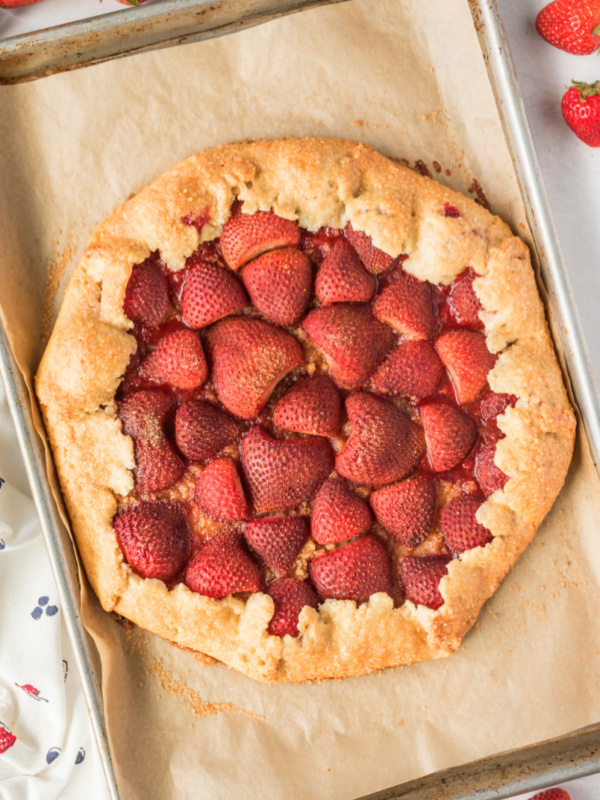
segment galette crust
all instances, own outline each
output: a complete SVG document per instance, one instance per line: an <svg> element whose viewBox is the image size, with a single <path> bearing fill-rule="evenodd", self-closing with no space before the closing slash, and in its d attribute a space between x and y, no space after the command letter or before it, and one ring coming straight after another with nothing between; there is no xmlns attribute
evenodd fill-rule
<svg viewBox="0 0 600 800"><path fill-rule="evenodd" d="M562 486L572 454L575 423L550 338L527 249L505 223L468 198L387 159L366 145L331 139L285 140L233 144L212 149L183 161L118 208L96 229L69 286L60 315L37 375L37 390L76 539L90 581L103 606L184 647L201 651L261 681L298 681L355 675L386 667L450 655L458 646L482 608L531 539ZM170 591L161 581L139 578L125 563L111 524L118 499L133 490L134 449L116 414L115 393L136 344L122 306L132 267L158 249L169 269L179 271L199 243L219 236L235 200L242 200L244 213L270 209L312 231L327 226L365 231L389 255L409 254L404 268L421 279L448 284L469 265L479 274L473 285L481 304L488 349L500 355L488 379L492 390L520 398L497 422L506 436L498 443L495 462L511 478L480 507L477 518L495 535L490 545L469 550L453 561L439 587L446 603L436 611L408 602L396 609L387 594L377 594L358 608L354 602L327 600L317 611L306 606L300 614L298 638L269 636L266 629L273 612L272 598L257 592L245 602L233 596L218 601L194 593L181 583ZM205 214L211 215L201 232L181 220ZM458 207L461 217L443 216L444 202Z"/></svg>

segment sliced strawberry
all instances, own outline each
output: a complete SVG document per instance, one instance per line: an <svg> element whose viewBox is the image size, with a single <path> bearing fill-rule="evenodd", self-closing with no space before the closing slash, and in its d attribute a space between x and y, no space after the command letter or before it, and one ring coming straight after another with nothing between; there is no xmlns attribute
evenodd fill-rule
<svg viewBox="0 0 600 800"><path fill-rule="evenodd" d="M298 249L286 248L269 252L247 263L240 274L254 306L270 321L280 325L293 325L299 321L309 304L312 294L312 268L308 257Z"/></svg>
<svg viewBox="0 0 600 800"><path fill-rule="evenodd" d="M434 311L430 283L422 281L402 270L397 270L392 281L381 291L374 303L373 310L376 317L381 321L387 323L410 339L428 339L432 337L434 332Z"/></svg>
<svg viewBox="0 0 600 800"><path fill-rule="evenodd" d="M425 445L422 430L407 414L386 400L365 392L352 394L346 401L346 407L352 427L351 434L342 452L336 457L336 469L343 476L356 483L373 485L377 486L403 479L410 474L425 452Z"/></svg>
<svg viewBox="0 0 600 800"><path fill-rule="evenodd" d="M432 468L437 472L444 472L456 466L464 460L473 447L477 438L477 426L473 419L457 408L446 403L440 402L433 402L421 407L421 417L424 428L428 453Z"/></svg>
<svg viewBox="0 0 600 800"><path fill-rule="evenodd" d="M175 438L178 448L188 460L196 463L215 458L222 449L235 442L241 432L241 423L222 410L205 401L191 400L179 405L175 417Z"/></svg>
<svg viewBox="0 0 600 800"><path fill-rule="evenodd" d="M431 530L436 508L436 489L434 480L424 476L418 476L374 491L369 499L379 523L387 530L403 545L413 548L425 539Z"/></svg>
<svg viewBox="0 0 600 800"><path fill-rule="evenodd" d="M442 511L441 520L442 532L446 543L450 550L456 555L473 548L483 546L492 540L492 536L489 530L476 521L477 510L482 505L481 501L471 496L459 496L450 501Z"/></svg>
<svg viewBox="0 0 600 800"><path fill-rule="evenodd" d="M378 275L387 270L391 265L394 259L383 251L373 245L371 237L361 231L355 231L350 223L345 229L347 238L359 255L366 268L370 273Z"/></svg>
<svg viewBox="0 0 600 800"><path fill-rule="evenodd" d="M277 579L268 585L266 593L273 599L275 608L274 613L267 630L269 634L282 637L286 635L297 637L299 633L298 628L298 620L300 612L305 605L316 609L318 605L318 597L312 588L307 582L292 578Z"/></svg>
<svg viewBox="0 0 600 800"><path fill-rule="evenodd" d="M247 317L234 317L221 320L208 332L208 345L213 364L213 378L216 392L223 405L234 414L245 419L254 419L260 413L278 382L290 371L303 362L303 350L296 340L288 333L260 320Z"/></svg>
<svg viewBox="0 0 600 800"><path fill-rule="evenodd" d="M138 505L129 507L114 519L113 526L126 559L133 570L143 578L153 578L165 581L171 581L183 570L191 549L191 535L185 510L180 504L171 502L143 502Z"/></svg>
<svg viewBox="0 0 600 800"><path fill-rule="evenodd" d="M248 483L255 509L260 513L290 510L311 499L317 489L332 470L334 458L329 442L323 439L310 439L299 441L276 440L269 436L264 430L257 426L251 429L242 441L240 450L242 467Z"/></svg>
<svg viewBox="0 0 600 800"><path fill-rule="evenodd" d="M293 566L297 556L307 539L309 531L306 518L301 516L264 518L248 522L244 527L244 536L251 549L267 566L277 577L285 577Z"/></svg>
<svg viewBox="0 0 600 800"><path fill-rule="evenodd" d="M366 271L356 252L346 239L340 238L325 257L318 272L315 283L315 293L319 301L324 305L342 302L368 302L373 296L376 289L375 278Z"/></svg>
<svg viewBox="0 0 600 800"><path fill-rule="evenodd" d="M276 426L283 429L301 433L325 436L337 436L340 432L342 421L342 401L339 392L331 378L322 374L317 374L312 377L303 379L286 392L273 409L273 421Z"/></svg>
<svg viewBox="0 0 600 800"><path fill-rule="evenodd" d="M569 793L565 790L557 787L555 788L548 789L534 795L530 800L571 800Z"/></svg>
<svg viewBox="0 0 600 800"><path fill-rule="evenodd" d="M348 488L343 480L337 479L328 479L323 484L315 497L312 508L311 521L311 534L315 541L322 544L342 542L367 532L371 526L373 519L371 512L367 503Z"/></svg>
<svg viewBox="0 0 600 800"><path fill-rule="evenodd" d="M159 390L143 390L128 395L119 405L119 415L123 423L124 433L133 439L136 466L135 473L136 485L139 490L153 492L166 488L174 484L183 475L184 467L164 435L163 426L167 416L175 404L174 398Z"/></svg>
<svg viewBox="0 0 600 800"><path fill-rule="evenodd" d="M126 315L131 321L150 327L156 327L165 321L170 311L170 303L167 279L158 263L149 259L149 260L133 267L127 286L124 301L124 310Z"/></svg>
<svg viewBox="0 0 600 800"><path fill-rule="evenodd" d="M344 388L353 389L360 387L370 376L395 342L393 332L374 317L369 306L362 305L337 304L312 310L305 318L302 327L308 335L323 351L327 359L333 376L337 383Z"/></svg>
<svg viewBox="0 0 600 800"><path fill-rule="evenodd" d="M380 592L391 594L392 586L390 559L385 545L372 535L367 535L314 559L309 562L309 573L321 599L344 599L353 600L359 604L365 602L374 594Z"/></svg>
<svg viewBox="0 0 600 800"><path fill-rule="evenodd" d="M493 439L482 443L476 455L474 473L481 489L487 498L497 490L503 489L508 480L508 476L494 463L497 442Z"/></svg>
<svg viewBox="0 0 600 800"><path fill-rule="evenodd" d="M482 398L480 406L480 412L483 422L487 424L491 422L495 422L498 416L504 413L509 406L514 407L517 401L517 396L501 393L496 393L490 390Z"/></svg>
<svg viewBox="0 0 600 800"><path fill-rule="evenodd" d="M216 264L207 262L200 262L187 272L181 296L182 311L183 319L191 328L198 329L202 328L245 307L249 302L244 288L230 271Z"/></svg>
<svg viewBox="0 0 600 800"><path fill-rule="evenodd" d="M205 468L196 481L194 493L194 501L201 511L216 519L228 522L238 522L249 518L249 509L235 463L231 458L221 458L212 462Z"/></svg>
<svg viewBox="0 0 600 800"><path fill-rule="evenodd" d="M185 575L185 582L190 590L214 598L221 598L237 592L253 592L260 591L262 587L262 578L260 568L242 546L241 537L237 534L230 531L223 531L212 537L198 550L189 563Z"/></svg>
<svg viewBox="0 0 600 800"><path fill-rule="evenodd" d="M486 387L488 374L495 364L497 356L488 351L484 334L467 330L447 331L438 337L434 343L437 353L450 374L460 404L464 405L475 401Z"/></svg>
<svg viewBox="0 0 600 800"><path fill-rule="evenodd" d="M142 378L183 390L193 390L202 385L208 376L208 370L201 342L197 334L184 328L168 334L161 338L155 348L144 360L139 369L139 374Z"/></svg>
<svg viewBox="0 0 600 800"><path fill-rule="evenodd" d="M443 576L447 574L447 565L450 558L443 556L428 556L424 557L408 556L399 563L398 574L399 582L403 589L406 599L417 605L423 605L435 610L444 604L444 600L439 589L439 584Z"/></svg>
<svg viewBox="0 0 600 800"><path fill-rule="evenodd" d="M300 241L300 230L296 222L279 217L272 212L258 211L252 214L237 213L230 217L223 229L220 239L221 252L228 265L234 270L238 269L249 261L268 251L284 247L297 246Z"/></svg>
<svg viewBox="0 0 600 800"><path fill-rule="evenodd" d="M473 288L473 279L478 276L469 268L457 278L452 284L448 298L448 306L451 313L456 322L463 326L467 326L475 330L483 329L484 325L479 316L482 306Z"/></svg>
<svg viewBox="0 0 600 800"><path fill-rule="evenodd" d="M430 342L421 340L405 340L392 350L383 363L379 366L372 379L372 387L375 392L383 394L396 395L422 400L433 395L437 389L443 373L442 364Z"/></svg>

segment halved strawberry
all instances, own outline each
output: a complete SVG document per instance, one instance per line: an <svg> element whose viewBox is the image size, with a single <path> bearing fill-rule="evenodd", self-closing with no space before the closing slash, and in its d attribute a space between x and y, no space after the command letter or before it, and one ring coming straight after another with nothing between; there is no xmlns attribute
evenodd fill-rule
<svg viewBox="0 0 600 800"><path fill-rule="evenodd" d="M415 277L400 269L395 272L393 280L382 290L375 301L373 308L374 314L379 320L388 324L410 339L428 339L432 337L434 332L434 311L430 284Z"/></svg>
<svg viewBox="0 0 600 800"><path fill-rule="evenodd" d="M318 272L315 283L315 293L319 301L324 305L342 302L368 302L373 296L376 289L375 278L366 271L356 252L346 239L340 238L325 257Z"/></svg>
<svg viewBox="0 0 600 800"><path fill-rule="evenodd" d="M328 361L331 372L336 382L344 388L353 389L360 387L370 376L392 346L395 338L390 328L377 320L373 315L369 306L354 304L337 304L312 310L305 318L302 327L308 335L323 351Z"/></svg>
<svg viewBox="0 0 600 800"><path fill-rule="evenodd" d="M246 264L240 274L254 306L270 321L280 325L293 325L299 321L309 304L312 293L312 268L308 257L297 248L285 248L266 253Z"/></svg>
<svg viewBox="0 0 600 800"><path fill-rule="evenodd" d="M482 333L464 330L445 332L435 340L434 345L441 360L451 376L459 403L463 405L475 401L486 387L488 374L495 364L497 357L487 349L485 337Z"/></svg>
<svg viewBox="0 0 600 800"><path fill-rule="evenodd" d="M227 413L207 402L198 400L191 400L181 404L176 411L175 420L175 438L178 448L189 461L198 463L216 457L221 450L236 440L241 433L242 424Z"/></svg>
<svg viewBox="0 0 600 800"><path fill-rule="evenodd" d="M230 531L222 531L211 538L199 549L190 561L185 574L185 583L190 590L214 598L221 598L237 592L253 592L260 591L262 587L262 577L260 568L243 547L240 535Z"/></svg>
<svg viewBox="0 0 600 800"><path fill-rule="evenodd" d="M473 447L477 438L477 426L473 419L457 408L446 403L436 401L421 407L421 419L423 424L429 457L432 468L437 472L444 472L456 466L464 460Z"/></svg>
<svg viewBox="0 0 600 800"><path fill-rule="evenodd" d="M339 434L342 422L342 402L339 392L331 378L323 374L316 374L312 377L305 378L290 388L276 404L273 411L273 421L276 426L283 429L308 434L326 436L335 436Z"/></svg>
<svg viewBox="0 0 600 800"><path fill-rule="evenodd" d="M208 325L241 309L250 303L243 287L231 272L217 264L202 261L187 271L181 297L183 319L191 328L199 329Z"/></svg>
<svg viewBox="0 0 600 800"><path fill-rule="evenodd" d="M266 593L273 598L275 608L273 616L267 628L269 634L282 637L288 635L294 637L298 636L298 620L300 612L305 605L316 609L318 605L318 597L312 588L307 582L292 578L283 578L273 581L267 588Z"/></svg>
<svg viewBox="0 0 600 800"><path fill-rule="evenodd" d="M237 270L247 262L268 251L283 247L296 246L300 243L300 230L296 222L279 217L272 212L258 211L252 214L237 213L230 217L224 226L220 239L221 252L226 262L233 270Z"/></svg>
<svg viewBox="0 0 600 800"><path fill-rule="evenodd" d="M169 333L160 339L154 349L144 360L140 366L139 371L140 377L183 390L192 390L202 385L208 376L208 370L201 342L197 334L190 330L184 329Z"/></svg>
<svg viewBox="0 0 600 800"><path fill-rule="evenodd" d="M142 491L158 491L174 484L183 475L184 467L167 440L163 431L163 425L169 413L175 404L174 398L159 390L143 390L128 395L119 405L118 413L123 423L124 433L133 439L136 467L134 472L137 488Z"/></svg>
<svg viewBox="0 0 600 800"><path fill-rule="evenodd" d="M185 510L180 504L171 502L143 502L137 505L128 507L113 520L113 527L120 545L131 568L143 578L153 578L165 581L172 581L184 567L191 549L191 535Z"/></svg>
<svg viewBox="0 0 600 800"><path fill-rule="evenodd" d="M369 501L380 524L387 530L403 545L413 548L425 539L431 530L436 508L436 489L434 480L425 476L418 476L375 491L371 494Z"/></svg>
<svg viewBox="0 0 600 800"><path fill-rule="evenodd" d="M498 416L504 413L509 406L514 407L517 401L517 396L501 393L496 393L490 390L483 397L480 404L480 411L481 417L484 423L495 422Z"/></svg>
<svg viewBox="0 0 600 800"><path fill-rule="evenodd" d="M220 321L209 330L207 341L213 364L213 378L216 392L223 405L234 414L245 419L253 419L260 413L278 382L290 371L303 362L303 351L296 339L288 333L260 320L247 317L232 317Z"/></svg>
<svg viewBox="0 0 600 800"><path fill-rule="evenodd" d="M346 401L346 407L352 427L351 434L343 450L336 458L336 469L343 476L356 483L373 485L377 486L400 480L410 474L425 452L425 444L421 428L404 412L387 400L365 392L352 394Z"/></svg>
<svg viewBox="0 0 600 800"><path fill-rule="evenodd" d="M203 512L216 519L228 522L237 522L247 519L250 513L235 463L231 458L224 457L210 463L197 478L194 491L194 502Z"/></svg>
<svg viewBox="0 0 600 800"><path fill-rule="evenodd" d="M468 269L456 278L451 287L447 302L450 311L454 319L460 324L476 330L482 329L484 326L479 316L482 306L473 288L473 279L478 276L472 269Z"/></svg>
<svg viewBox="0 0 600 800"><path fill-rule="evenodd" d="M456 555L473 548L483 546L492 540L492 536L489 530L476 521L476 513L483 502L472 496L461 496L453 498L442 511L441 520L442 532L446 543L450 550Z"/></svg>
<svg viewBox="0 0 600 800"><path fill-rule="evenodd" d="M371 237L362 231L355 231L349 222L345 230L347 238L359 255L367 270L373 274L380 274L388 269L391 265L393 261L393 257L373 245Z"/></svg>
<svg viewBox="0 0 600 800"><path fill-rule="evenodd" d="M392 590L391 568L390 557L384 544L372 535L367 535L318 557L309 562L309 574L321 599L344 599L353 600L358 604L365 602L374 594L380 592L391 594Z"/></svg>
<svg viewBox="0 0 600 800"><path fill-rule="evenodd" d="M255 426L243 439L240 447L242 467L248 483L255 509L261 513L290 510L311 499L317 489L332 470L334 458L329 442L323 439L309 439L298 441L277 440L270 437L262 428Z"/></svg>
<svg viewBox="0 0 600 800"><path fill-rule="evenodd" d="M156 327L165 321L169 313L170 305L167 279L157 261L150 259L145 262L134 266L126 288L124 303L124 312L131 321L150 327Z"/></svg>
<svg viewBox="0 0 600 800"><path fill-rule="evenodd" d="M399 582L403 589L406 599L417 605L423 605L435 610L443 605L444 600L439 589L439 584L443 576L447 575L447 565L450 559L444 556L428 556L424 557L408 556L399 563L398 576Z"/></svg>
<svg viewBox="0 0 600 800"><path fill-rule="evenodd" d="M557 787L555 788L548 789L536 794L528 800L571 800L569 793L565 790Z"/></svg>
<svg viewBox="0 0 600 800"><path fill-rule="evenodd" d="M494 459L496 450L496 440L488 440L481 444L476 454L474 472L480 487L486 497L494 493L496 490L503 489L508 480L508 476L494 463Z"/></svg>
<svg viewBox="0 0 600 800"><path fill-rule="evenodd" d="M337 479L327 479L317 493L313 502L311 518L311 534L315 541L322 544L342 542L367 532L371 526L373 519L369 506L363 499L349 489L343 480Z"/></svg>
<svg viewBox="0 0 600 800"><path fill-rule="evenodd" d="M373 375L372 388L377 393L403 396L421 400L431 396L435 393L443 373L443 367L431 343L423 340L407 340L402 342L395 348L391 352Z"/></svg>
<svg viewBox="0 0 600 800"><path fill-rule="evenodd" d="M278 577L283 577L288 574L308 537L308 526L306 518L301 516L289 516L257 519L249 522L244 526L244 536L251 549L269 568Z"/></svg>

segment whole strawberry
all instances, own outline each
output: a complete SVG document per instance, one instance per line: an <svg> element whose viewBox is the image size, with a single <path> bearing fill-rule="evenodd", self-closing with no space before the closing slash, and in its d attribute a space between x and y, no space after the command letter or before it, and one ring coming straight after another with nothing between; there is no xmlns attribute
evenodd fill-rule
<svg viewBox="0 0 600 800"><path fill-rule="evenodd" d="M553 788L541 792L533 796L530 800L571 800L570 795L564 789L558 788Z"/></svg>
<svg viewBox="0 0 600 800"><path fill-rule="evenodd" d="M590 84L574 81L573 85L564 95L562 101L562 113L567 124L582 141L592 147L600 147L600 80Z"/></svg>
<svg viewBox="0 0 600 800"><path fill-rule="evenodd" d="M586 55L594 52L600 44L600 0L555 0L541 10L536 19L536 28L539 34L548 42L554 46L575 55Z"/></svg>
<svg viewBox="0 0 600 800"><path fill-rule="evenodd" d="M39 0L0 0L0 8L15 8L39 2Z"/></svg>

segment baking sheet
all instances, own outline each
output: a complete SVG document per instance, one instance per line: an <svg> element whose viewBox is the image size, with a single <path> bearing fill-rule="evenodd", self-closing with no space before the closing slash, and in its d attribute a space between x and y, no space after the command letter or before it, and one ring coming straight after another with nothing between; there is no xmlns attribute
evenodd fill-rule
<svg viewBox="0 0 600 800"><path fill-rule="evenodd" d="M0 91L0 257L0 307L19 362L31 376L68 275L95 224L121 200L190 152L237 138L286 135L334 135L366 141L393 157L425 161L437 178L462 191L482 189L493 208L527 237L525 216L466 0L354 1L344 5L318 9L222 39L141 56ZM350 798L492 754L566 733L600 719L600 690L596 678L600 651L598 530L598 479L581 435L564 492L531 546L482 615L460 651L450 659L359 678L302 686L262 686L221 666L199 665L192 657L147 634L118 626L87 597L82 614L101 651L108 727L124 800L152 797Z"/></svg>

